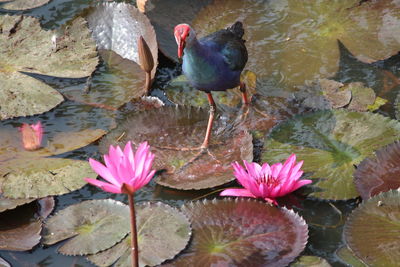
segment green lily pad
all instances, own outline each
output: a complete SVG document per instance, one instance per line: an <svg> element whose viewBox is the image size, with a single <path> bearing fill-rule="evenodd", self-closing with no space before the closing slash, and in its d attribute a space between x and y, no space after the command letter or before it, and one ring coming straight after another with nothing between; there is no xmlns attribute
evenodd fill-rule
<svg viewBox="0 0 400 267"><path fill-rule="evenodd" d="M124 58L129 59L139 64L138 40L142 35L149 47L155 63L151 74L153 79L157 67L158 49L157 42L154 29L148 18L135 7L132 5L124 3L102 3L91 9L86 17L93 36L98 45L98 48L103 49L112 50Z"/></svg>
<svg viewBox="0 0 400 267"><path fill-rule="evenodd" d="M154 266L160 264L167 259L171 259L182 250L185 248L191 236L191 231L190 224L186 216L174 208L160 202L155 203L147 203L136 205L136 211L139 253L139 266ZM89 260L98 266L110 266L115 262L115 266L121 266L131 267L131 252L130 235L118 244L111 248L94 255L88 256Z"/></svg>
<svg viewBox="0 0 400 267"><path fill-rule="evenodd" d="M312 173L310 178L315 180L314 189L310 196L323 199L340 200L355 198L358 194L353 183L354 166L359 164L364 158L372 155L375 150L399 139L400 135L400 123L378 114L351 112L343 110L319 111L318 112L296 117L292 119L277 125L265 139L262 161L272 163L281 162L292 153L296 154L299 160L304 160L303 171Z"/></svg>
<svg viewBox="0 0 400 267"><path fill-rule="evenodd" d="M30 1L22 0L0 0L0 4L1 2L5 2L5 4L1 5L0 6L1 8L11 10L24 10L31 9L42 6L42 5L46 4L51 0L28 0Z"/></svg>
<svg viewBox="0 0 400 267"><path fill-rule="evenodd" d="M399 241L400 229L400 208L399 204L400 198L400 190L391 191L385 192L371 198L363 203L352 212L347 221L344 228L344 238L348 246L354 253L354 254L369 266L397 266L400 259L400 245Z"/></svg>
<svg viewBox="0 0 400 267"><path fill-rule="evenodd" d="M1 119L42 113L54 107L63 101L63 97L50 87L19 72L34 73L52 76L74 78L89 76L94 70L98 63L96 48L85 22L82 18L75 19L62 29L58 35L55 31L47 31L42 29L38 19L26 16L15 16L1 15L0 20L0 77L2 81L0 88ZM35 91L31 92L33 87Z"/></svg>
<svg viewBox="0 0 400 267"><path fill-rule="evenodd" d="M398 52L398 30L400 23L399 3L391 0L378 1L365 1L359 5L360 0L342 1L331 1L327 0L306 4L296 1L256 1L225 0L221 1L214 1L199 12L192 25L200 37L233 24L238 19L242 21L245 27L245 37L249 55L248 69L256 70L258 76L265 77L275 75L284 79L284 83L288 85L301 85L307 80L314 80L318 78L325 78L333 76L338 69L339 64L339 52L337 40L341 40L357 58L369 62L388 57Z"/></svg>
<svg viewBox="0 0 400 267"><path fill-rule="evenodd" d="M400 187L400 171L398 167L400 164L400 143L396 142L380 149L376 151L374 157L364 159L359 165L354 174L354 181L357 189L361 196L364 200L368 199L382 192L388 191L391 189L396 189Z"/></svg>
<svg viewBox="0 0 400 267"><path fill-rule="evenodd" d="M302 256L298 258L294 263L290 264L290 267L331 267L331 265L323 258L315 256Z"/></svg>
<svg viewBox="0 0 400 267"><path fill-rule="evenodd" d="M31 202L35 200L35 198L23 199L13 199L5 198L1 193L0 195L0 212L16 208L18 206L26 204Z"/></svg>
<svg viewBox="0 0 400 267"><path fill-rule="evenodd" d="M361 261L361 260L356 257L350 249L346 246L342 246L336 251L336 255L339 259L341 261L350 266L357 267L366 267L367 265L362 262Z"/></svg>
<svg viewBox="0 0 400 267"><path fill-rule="evenodd" d="M184 251L173 262L162 266L239 266L243 267L250 266L286 266L298 256L304 249L308 236L308 230L305 221L298 215L291 210L276 207L257 200L240 198L235 200L226 198L222 200L200 201L185 204L182 209L191 218L193 231L193 238L188 248Z"/></svg>
<svg viewBox="0 0 400 267"><path fill-rule="evenodd" d="M130 230L129 215L129 207L123 203L109 199L103 200L88 200L68 207L49 218L46 222L43 235L43 242L47 245L51 245L66 239L71 238L58 249L58 252L68 255L84 255L96 253L112 246L123 239Z"/></svg>
<svg viewBox="0 0 400 267"><path fill-rule="evenodd" d="M243 160L252 161L253 155L252 136L246 131L236 132L224 116L216 117L208 150L203 153L199 150L204 138L208 120L208 110L191 107L173 107L169 106L134 114L103 138L99 148L102 153L107 153L110 144L124 146L130 139L135 147L143 141L148 141L152 151L156 156L153 166L157 169L166 171L159 175L156 183L169 187L186 190L214 187L234 180L231 165L232 161L239 161Z"/></svg>
<svg viewBox="0 0 400 267"><path fill-rule="evenodd" d="M369 106L374 104L376 97L375 93L372 88L364 87L363 83L355 82L347 85L349 91L351 91L352 95L352 99L348 107L349 110L358 111L368 111Z"/></svg>
<svg viewBox="0 0 400 267"><path fill-rule="evenodd" d="M32 160L28 163L25 163L26 169L25 171L15 171L0 178L0 186L4 196L10 198L39 198L52 195L58 195L65 194L83 187L86 183L83 177L97 176L91 168L88 162L84 161L68 159L48 158L43 158L39 160Z"/></svg>

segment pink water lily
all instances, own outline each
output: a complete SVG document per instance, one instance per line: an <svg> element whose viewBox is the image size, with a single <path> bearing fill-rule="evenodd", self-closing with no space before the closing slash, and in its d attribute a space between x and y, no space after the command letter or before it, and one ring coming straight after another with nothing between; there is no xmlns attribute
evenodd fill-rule
<svg viewBox="0 0 400 267"><path fill-rule="evenodd" d="M265 163L261 166L256 163L250 163L244 161L245 169L237 162L233 163L234 173L235 176L239 182L244 188L233 188L224 190L219 194L222 196L237 196L257 198L262 198L271 203L277 204L276 198L281 197L290 193L305 185L310 184L311 180L300 179L303 173L300 169L302 167L303 161L301 161L296 164L296 157L293 153L286 161L284 164L278 163L271 165Z"/></svg>
<svg viewBox="0 0 400 267"><path fill-rule="evenodd" d="M42 125L40 121L39 121L35 124L31 124L23 123L23 124L19 129L22 135L22 144L25 150L35 150L40 149L43 136L43 129Z"/></svg>
<svg viewBox="0 0 400 267"><path fill-rule="evenodd" d="M95 172L108 182L105 182L90 178L84 178L87 182L111 193L123 193L132 194L148 183L155 174L155 170L151 170L152 165L154 158L154 154L150 152L150 146L145 142L140 144L135 154L133 152L130 140L125 146L123 152L119 146L114 147L111 145L109 149L109 154L104 156L105 165L91 158L89 160L90 165Z"/></svg>

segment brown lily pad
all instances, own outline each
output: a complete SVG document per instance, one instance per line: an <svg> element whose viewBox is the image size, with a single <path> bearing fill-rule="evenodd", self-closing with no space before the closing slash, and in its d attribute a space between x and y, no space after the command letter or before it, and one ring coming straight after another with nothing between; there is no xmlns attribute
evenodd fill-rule
<svg viewBox="0 0 400 267"><path fill-rule="evenodd" d="M191 107L174 107L170 106L144 112L140 112L133 115L102 139L100 145L100 152L106 153L110 144L123 146L129 139L135 147L143 141L148 141L155 156L154 168L166 170L159 177L156 183L173 188L188 190L214 187L234 180L231 167L231 162L244 160L252 161L253 153L252 139L250 134L245 131L234 132L232 125L221 115L215 119L209 149L202 154L199 148L203 141L208 120L208 114L207 110Z"/></svg>
<svg viewBox="0 0 400 267"><path fill-rule="evenodd" d="M0 0L0 3L5 2L5 4L1 5L0 6L1 8L9 10L23 10L32 9L46 4L51 0L28 0L30 1L22 0Z"/></svg>
<svg viewBox="0 0 400 267"><path fill-rule="evenodd" d="M400 231L400 190L393 190L385 192L363 201L363 203L352 212L347 221L344 228L344 238L349 248L359 258L369 266L397 266L400 259L400 245L399 241Z"/></svg>
<svg viewBox="0 0 400 267"><path fill-rule="evenodd" d="M187 217L175 208L159 202L155 203L146 203L137 205L136 210L137 229L138 235L139 257L139 266L155 266L168 259L172 258L183 249L185 248L191 236L191 232L190 223ZM115 262L115 266L124 266L128 267L132 266L131 261L131 238L130 235L113 247L109 249L96 254L88 256L89 260L98 266L110 266Z"/></svg>
<svg viewBox="0 0 400 267"><path fill-rule="evenodd" d="M35 198L25 199L11 199L7 198L0 194L0 212L16 208L18 206L26 204L31 202L35 200Z"/></svg>
<svg viewBox="0 0 400 267"><path fill-rule="evenodd" d="M155 63L151 73L153 78L157 67L158 49L157 42L154 29L147 17L132 5L124 3L102 3L89 10L86 17L93 36L97 43L99 49L104 49L111 50L123 57L133 61L139 64L138 41L140 36L143 36L151 51Z"/></svg>
<svg viewBox="0 0 400 267"><path fill-rule="evenodd" d="M276 207L257 200L240 198L235 200L226 198L221 200L191 202L183 206L182 210L189 216L192 222L193 238L188 248L184 251L172 262L162 266L239 266L244 267L249 266L286 266L302 252L307 242L308 230L305 221L298 215L291 210Z"/></svg>
<svg viewBox="0 0 400 267"><path fill-rule="evenodd" d="M364 159L359 165L354 174L356 188L364 200L368 199L382 192L388 191L391 189L396 189L400 187L400 165L400 142L396 142L376 151L374 157Z"/></svg>
<svg viewBox="0 0 400 267"><path fill-rule="evenodd" d="M103 200L91 200L82 202L68 207L49 218L46 223L43 235L43 239L44 244L50 245L66 239L71 238L57 250L61 253L68 255L83 255L96 253L112 246L121 240L129 231L129 207L120 202L109 199Z"/></svg>

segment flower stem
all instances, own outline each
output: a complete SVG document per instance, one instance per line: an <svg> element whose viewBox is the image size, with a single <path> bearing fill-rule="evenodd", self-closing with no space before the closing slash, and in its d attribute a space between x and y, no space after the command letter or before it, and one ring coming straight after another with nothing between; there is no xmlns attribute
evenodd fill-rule
<svg viewBox="0 0 400 267"><path fill-rule="evenodd" d="M131 251L132 263L132 267L139 267L138 258L138 245L137 238L136 219L135 215L134 198L134 194L127 194L128 196L130 211L131 234Z"/></svg>

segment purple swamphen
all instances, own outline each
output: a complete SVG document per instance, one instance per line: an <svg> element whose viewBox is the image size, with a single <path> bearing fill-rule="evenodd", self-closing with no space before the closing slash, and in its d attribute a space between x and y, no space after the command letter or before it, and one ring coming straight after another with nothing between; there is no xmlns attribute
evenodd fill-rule
<svg viewBox="0 0 400 267"><path fill-rule="evenodd" d="M224 91L239 86L242 94L244 104L248 104L248 99L246 93L245 84L240 82L240 75L248 59L247 50L243 39L244 31L242 23L238 21L226 29L220 30L198 40L195 31L187 24L180 24L175 27L174 34L178 47L178 57L183 59L182 69L190 84L197 89L206 92L210 106L210 114L205 139L200 149L204 149L208 147L216 106L212 96L211 91Z"/></svg>

